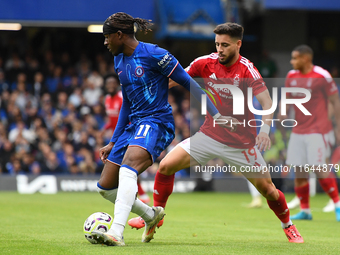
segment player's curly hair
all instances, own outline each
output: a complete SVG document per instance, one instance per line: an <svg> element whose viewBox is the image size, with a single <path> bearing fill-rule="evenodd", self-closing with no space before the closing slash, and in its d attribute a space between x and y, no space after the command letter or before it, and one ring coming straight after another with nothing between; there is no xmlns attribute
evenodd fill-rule
<svg viewBox="0 0 340 255"><path fill-rule="evenodd" d="M134 18L130 15L126 13L122 12L117 12L109 17L108 20L109 21L111 26L121 29L135 31L134 28L134 24L136 23L139 29L144 32L147 33L148 31L152 31L149 27L152 25L151 20L148 20L140 18Z"/></svg>
<svg viewBox="0 0 340 255"><path fill-rule="evenodd" d="M228 22L219 25L214 29L214 33L219 35L224 34L226 34L233 38L238 38L236 39L242 40L243 39L243 35L244 29L240 24Z"/></svg>

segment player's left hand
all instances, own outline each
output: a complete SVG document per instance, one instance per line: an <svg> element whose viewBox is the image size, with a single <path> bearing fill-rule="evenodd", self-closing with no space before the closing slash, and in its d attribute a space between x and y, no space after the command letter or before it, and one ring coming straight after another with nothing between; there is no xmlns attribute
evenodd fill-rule
<svg viewBox="0 0 340 255"><path fill-rule="evenodd" d="M269 135L264 132L261 132L257 135L256 140L256 144L260 152L263 150L264 151L269 150L271 147L271 141L269 137Z"/></svg>

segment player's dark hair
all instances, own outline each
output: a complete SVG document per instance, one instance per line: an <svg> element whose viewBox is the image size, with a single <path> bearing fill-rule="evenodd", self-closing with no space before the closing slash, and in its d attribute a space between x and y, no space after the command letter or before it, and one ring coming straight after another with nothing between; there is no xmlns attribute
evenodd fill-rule
<svg viewBox="0 0 340 255"><path fill-rule="evenodd" d="M126 13L122 12L118 12L116 13L111 15L104 23L104 36L105 34L105 27L108 30L108 26L118 31L119 30L124 33L127 34L132 34L136 33L134 24L136 24L138 28L146 33L149 31L153 31L149 28L152 25L151 20L148 20L140 18L134 18L130 15ZM115 32L113 31L109 31L107 32Z"/></svg>
<svg viewBox="0 0 340 255"><path fill-rule="evenodd" d="M313 56L313 52L312 48L307 45L300 45L296 47L292 50L295 51L296 51L303 55L304 54L308 54L312 56Z"/></svg>
<svg viewBox="0 0 340 255"><path fill-rule="evenodd" d="M213 32L216 34L220 35L225 34L231 36L229 37L235 38L241 40L243 39L244 28L240 25L236 23L227 22L219 25L215 28Z"/></svg>

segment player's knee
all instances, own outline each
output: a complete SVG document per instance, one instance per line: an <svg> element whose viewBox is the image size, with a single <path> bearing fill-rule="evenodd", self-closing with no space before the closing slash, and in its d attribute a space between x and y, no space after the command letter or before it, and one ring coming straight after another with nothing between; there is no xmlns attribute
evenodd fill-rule
<svg viewBox="0 0 340 255"><path fill-rule="evenodd" d="M159 165L159 170L158 168L159 173L163 174L164 175L169 175L173 174L171 170L172 170L170 166L169 165L166 160L162 160Z"/></svg>
<svg viewBox="0 0 340 255"><path fill-rule="evenodd" d="M277 191L277 190L274 185L268 185L268 188L266 190L266 198L269 200L277 200L279 196L278 192Z"/></svg>
<svg viewBox="0 0 340 255"><path fill-rule="evenodd" d="M256 186L260 193L267 199L271 200L275 200L279 197L277 196L278 194L275 185L271 182L263 182L257 185Z"/></svg>

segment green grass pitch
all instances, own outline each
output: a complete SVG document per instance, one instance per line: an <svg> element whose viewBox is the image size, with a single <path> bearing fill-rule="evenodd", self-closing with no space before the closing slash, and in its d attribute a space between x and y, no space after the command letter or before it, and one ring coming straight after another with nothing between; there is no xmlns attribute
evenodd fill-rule
<svg viewBox="0 0 340 255"><path fill-rule="evenodd" d="M340 222L336 222L334 213L322 213L321 208L329 201L325 194L311 198L311 203L314 219L310 221L296 221L295 223L305 240L305 244L295 244L289 243L282 230L278 220L263 200L265 206L261 209L249 209L245 206L251 199L249 194L229 193L198 193L174 194L169 198L164 225L156 231L155 239L148 243L141 243L142 230L132 230L128 225L123 233L127 247L111 247L90 244L84 237L82 229L85 219L91 214L98 211L103 211L113 215L113 206L96 193L59 193L55 195L21 195L9 192L0 192L0 217L1 221L0 242L0 254L67 254L159 254L293 254L340 254ZM289 194L287 200L291 199L293 195ZM298 209L291 212L296 213Z"/></svg>

